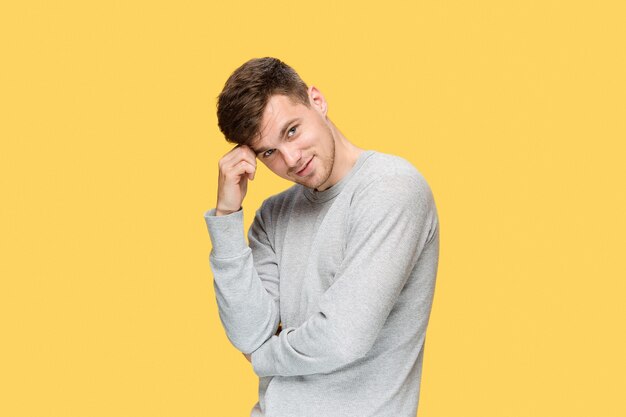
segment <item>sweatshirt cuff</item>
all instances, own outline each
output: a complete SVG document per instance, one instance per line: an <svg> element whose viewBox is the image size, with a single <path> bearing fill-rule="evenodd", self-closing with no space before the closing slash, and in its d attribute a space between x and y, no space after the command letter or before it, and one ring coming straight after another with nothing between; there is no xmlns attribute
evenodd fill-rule
<svg viewBox="0 0 626 417"><path fill-rule="evenodd" d="M244 234L243 213L242 209L236 212L227 215L219 216L215 216L215 207L205 212L204 217L210 237L212 245L212 255L217 258L229 258L238 256L242 254L248 246L245 240Z"/></svg>

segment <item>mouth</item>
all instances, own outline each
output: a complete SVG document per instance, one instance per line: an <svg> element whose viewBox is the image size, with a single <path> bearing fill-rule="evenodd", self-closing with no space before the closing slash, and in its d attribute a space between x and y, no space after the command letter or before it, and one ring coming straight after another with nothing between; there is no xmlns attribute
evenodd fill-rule
<svg viewBox="0 0 626 417"><path fill-rule="evenodd" d="M302 176L309 166L313 158L312 156L309 160L300 170L296 171L296 175L301 176Z"/></svg>

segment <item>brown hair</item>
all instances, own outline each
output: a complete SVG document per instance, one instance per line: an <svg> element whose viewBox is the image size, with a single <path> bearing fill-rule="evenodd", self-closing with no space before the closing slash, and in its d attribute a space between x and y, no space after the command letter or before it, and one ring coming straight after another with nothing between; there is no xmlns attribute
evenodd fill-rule
<svg viewBox="0 0 626 417"><path fill-rule="evenodd" d="M264 110L269 99L272 95L279 94L287 96L295 103L301 103L309 107L308 87L292 67L275 58L267 57L252 59L244 63L231 74L218 98L217 107L218 126L229 142L241 144L249 144L259 132L260 125Z"/></svg>

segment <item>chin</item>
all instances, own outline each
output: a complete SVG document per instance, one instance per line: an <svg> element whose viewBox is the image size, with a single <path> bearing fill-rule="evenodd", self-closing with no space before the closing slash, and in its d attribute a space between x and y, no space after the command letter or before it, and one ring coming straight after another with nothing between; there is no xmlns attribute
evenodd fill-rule
<svg viewBox="0 0 626 417"><path fill-rule="evenodd" d="M327 177L315 182L316 183L309 188L314 188L315 190L319 190L319 188L323 186L327 183L329 176ZM330 186L328 186L324 189L326 189L330 188Z"/></svg>
<svg viewBox="0 0 626 417"><path fill-rule="evenodd" d="M304 179L293 180L292 178L292 181L305 187L315 189L320 186L323 185L314 179L316 178L302 178Z"/></svg>
<svg viewBox="0 0 626 417"><path fill-rule="evenodd" d="M315 189L320 185L316 185L318 184L311 181L301 181L298 183L308 188Z"/></svg>
<svg viewBox="0 0 626 417"><path fill-rule="evenodd" d="M322 172L321 179L317 172L313 172L313 174L311 177L301 178L289 178L291 181L304 186L308 188L315 189L317 190L327 182L330 176L330 172L326 173L327 172Z"/></svg>

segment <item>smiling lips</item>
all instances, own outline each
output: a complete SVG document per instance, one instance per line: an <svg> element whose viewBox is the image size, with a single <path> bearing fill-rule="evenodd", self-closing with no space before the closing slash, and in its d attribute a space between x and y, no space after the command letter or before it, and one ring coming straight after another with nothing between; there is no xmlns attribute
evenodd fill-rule
<svg viewBox="0 0 626 417"><path fill-rule="evenodd" d="M311 157L311 158L303 167L303 168L296 172L296 175L303 176L307 170L309 166L311 161L312 161L313 157Z"/></svg>

